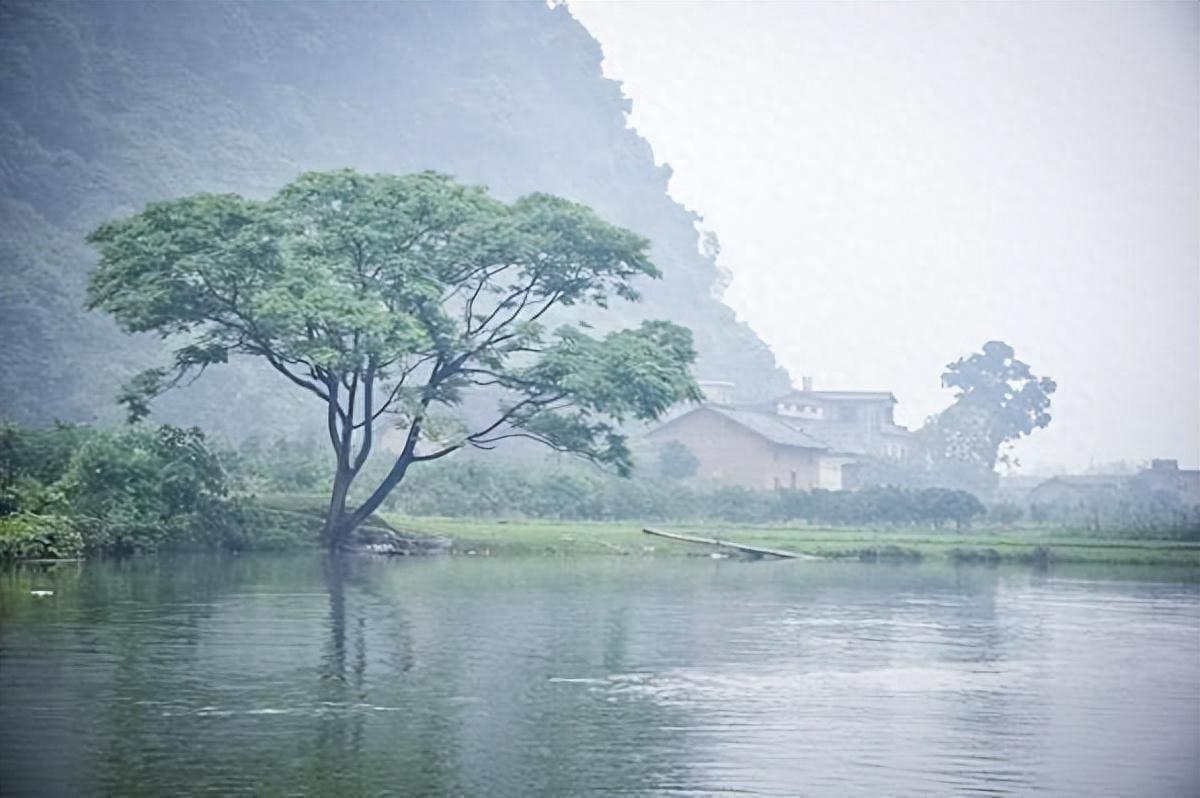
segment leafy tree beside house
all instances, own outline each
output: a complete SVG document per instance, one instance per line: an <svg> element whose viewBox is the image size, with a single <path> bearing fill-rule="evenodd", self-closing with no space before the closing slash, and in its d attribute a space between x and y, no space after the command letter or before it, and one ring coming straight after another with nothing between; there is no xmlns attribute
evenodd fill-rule
<svg viewBox="0 0 1200 798"><path fill-rule="evenodd" d="M963 488L984 496L991 495L997 480L996 465L1009 461L1004 446L1049 424L1051 397L1058 387L1052 378L1035 376L1028 364L1016 358L1014 348L1001 341L989 341L977 352L948 365L942 376L942 386L955 389L954 404L931 419L920 432L935 481L939 484Z"/></svg>
<svg viewBox="0 0 1200 798"><path fill-rule="evenodd" d="M305 174L264 202L231 195L202 194L150 205L137 215L106 223L88 238L102 255L89 287L90 307L105 310L129 332L154 332L178 341L171 366L139 373L121 396L133 420L147 415L152 397L238 354L259 358L325 408L325 427L336 464L323 536L330 549L341 547L406 475L413 464L436 460L464 447L491 448L505 438L523 437L628 473L632 460L619 426L625 419L652 420L677 401L701 396L688 369L695 356L688 329L659 320L597 338L580 322L551 324L558 309L578 304L605 308L611 299L637 300L635 279L659 276L646 254L647 240L606 223L584 206L545 194L532 194L507 204L441 174L366 175L347 170ZM350 508L346 499L385 424L404 430L401 450L363 504ZM439 414L479 389L502 397L493 419L469 429Z"/></svg>

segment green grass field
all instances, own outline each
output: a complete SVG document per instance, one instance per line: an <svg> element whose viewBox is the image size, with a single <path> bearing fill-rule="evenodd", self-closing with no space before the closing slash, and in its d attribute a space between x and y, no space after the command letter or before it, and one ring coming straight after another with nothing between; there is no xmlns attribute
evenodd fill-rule
<svg viewBox="0 0 1200 798"><path fill-rule="evenodd" d="M505 555L708 556L716 551L713 547L674 541L642 533L643 526L829 558L999 562L1169 565L1200 569L1200 543L1110 537L1098 538L1053 528L974 529L961 531L915 528L888 530L871 528L678 523L655 523L414 517L393 513L376 513L372 524L419 536L443 536L452 539L455 554ZM258 497L259 504L292 517L307 517L315 534L324 511L323 497L282 494Z"/></svg>
<svg viewBox="0 0 1200 798"><path fill-rule="evenodd" d="M652 524L656 528L830 558L883 559L925 559L994 562L1060 562L1182 565L1200 567L1200 544L1149 540L1084 538L1034 530L983 530L962 532L922 530L887 531L874 529L681 524ZM673 541L644 534L640 524L623 522L515 521L414 517L386 513L382 516L392 527L410 534L447 536L454 541L455 552L497 555L514 554L678 556L706 556L715 551L712 547Z"/></svg>

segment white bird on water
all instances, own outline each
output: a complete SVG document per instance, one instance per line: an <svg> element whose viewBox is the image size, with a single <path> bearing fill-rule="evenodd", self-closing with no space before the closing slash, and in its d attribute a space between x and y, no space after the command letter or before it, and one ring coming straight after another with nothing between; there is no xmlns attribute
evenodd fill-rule
<svg viewBox="0 0 1200 798"><path fill-rule="evenodd" d="M50 590L32 590L31 595L38 597L46 597L54 595L54 591Z"/></svg>

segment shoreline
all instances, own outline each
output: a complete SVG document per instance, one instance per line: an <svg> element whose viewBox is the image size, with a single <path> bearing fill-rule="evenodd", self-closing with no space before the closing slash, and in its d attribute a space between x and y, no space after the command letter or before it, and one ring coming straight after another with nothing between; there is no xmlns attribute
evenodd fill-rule
<svg viewBox="0 0 1200 798"><path fill-rule="evenodd" d="M1122 538L1087 538L1058 530L998 529L954 531L787 527L723 524L656 524L669 531L713 537L748 546L782 549L824 559L879 561L922 561L1043 564L1058 563L1099 563L1184 566L1200 568L1200 542ZM507 520L407 516L384 512L383 518L396 529L418 537L439 536L451 539L453 554L519 555L710 556L719 551L714 547L674 541L643 534L641 524L631 522Z"/></svg>

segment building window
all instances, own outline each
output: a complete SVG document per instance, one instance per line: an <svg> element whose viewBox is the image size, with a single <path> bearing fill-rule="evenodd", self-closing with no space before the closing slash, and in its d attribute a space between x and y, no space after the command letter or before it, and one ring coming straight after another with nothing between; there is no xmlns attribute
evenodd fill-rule
<svg viewBox="0 0 1200 798"><path fill-rule="evenodd" d="M857 421L857 408L852 405L843 405L838 408L838 420L842 422L853 422Z"/></svg>

